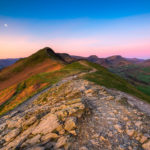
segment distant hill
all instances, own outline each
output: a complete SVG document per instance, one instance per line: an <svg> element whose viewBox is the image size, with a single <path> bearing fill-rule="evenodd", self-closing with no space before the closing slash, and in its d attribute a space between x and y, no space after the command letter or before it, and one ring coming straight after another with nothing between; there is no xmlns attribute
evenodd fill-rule
<svg viewBox="0 0 150 150"><path fill-rule="evenodd" d="M147 67L150 67L150 59L143 61L140 63L139 64L139 65Z"/></svg>
<svg viewBox="0 0 150 150"><path fill-rule="evenodd" d="M3 89L8 87L25 79L26 79L31 76L41 72L47 72L56 70L61 68L65 62L60 56L53 52L53 50L49 48L45 48L40 50L34 54L26 58L21 59L12 65L4 69L0 72L0 89ZM11 79L14 78L13 80Z"/></svg>
<svg viewBox="0 0 150 150"><path fill-rule="evenodd" d="M119 55L116 55L104 58L100 58L95 55L92 55L88 57L84 57L84 59L86 59L90 61L95 63L100 64L103 66L107 67L108 68L114 67L125 66L127 65L141 63L145 61L143 59L131 58L126 58ZM81 60L81 57L77 57L75 58L80 58Z"/></svg>
<svg viewBox="0 0 150 150"><path fill-rule="evenodd" d="M0 59L0 69L2 69L9 66L13 64L17 61L19 60L19 58L15 58L13 59Z"/></svg>
<svg viewBox="0 0 150 150"><path fill-rule="evenodd" d="M76 61L76 58L71 57L69 54L65 53L58 53L56 54L63 58L64 61L68 63L72 63L72 62Z"/></svg>
<svg viewBox="0 0 150 150"><path fill-rule="evenodd" d="M100 58L95 55L92 55L88 57L72 56L72 57L80 60L81 59L85 59L91 62L99 64L107 68L112 72L122 77L127 80L133 85L135 86L141 91L148 95L150 95L150 59L147 60L135 58L126 58L119 55L116 55L104 58Z"/></svg>

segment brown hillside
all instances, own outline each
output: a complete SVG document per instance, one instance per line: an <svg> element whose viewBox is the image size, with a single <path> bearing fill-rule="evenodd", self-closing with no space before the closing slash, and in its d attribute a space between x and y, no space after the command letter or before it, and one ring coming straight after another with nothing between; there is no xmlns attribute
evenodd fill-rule
<svg viewBox="0 0 150 150"><path fill-rule="evenodd" d="M26 58L22 59L18 61L14 64L4 69L0 72L0 90L1 90L8 87L12 85L20 82L24 80L33 75L40 73L46 72L50 72L58 70L63 67L65 62L60 58L60 56L57 57L57 53L56 55L50 48L45 48L41 50L40 50L36 53Z"/></svg>

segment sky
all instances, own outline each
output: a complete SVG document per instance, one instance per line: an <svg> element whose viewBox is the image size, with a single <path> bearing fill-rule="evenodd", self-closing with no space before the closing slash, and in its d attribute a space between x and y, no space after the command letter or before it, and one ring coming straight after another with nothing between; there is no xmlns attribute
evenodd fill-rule
<svg viewBox="0 0 150 150"><path fill-rule="evenodd" d="M114 55L121 55L125 57L131 58L135 57L139 58L150 59L150 0L0 0L0 58L11 58L26 57L44 47L51 47L54 51L63 53L63 52L75 55L85 56L96 55L100 57L106 57Z"/></svg>

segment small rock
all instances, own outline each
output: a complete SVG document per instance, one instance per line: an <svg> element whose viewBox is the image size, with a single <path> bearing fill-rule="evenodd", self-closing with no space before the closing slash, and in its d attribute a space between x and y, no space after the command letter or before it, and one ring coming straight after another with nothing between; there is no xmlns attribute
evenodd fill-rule
<svg viewBox="0 0 150 150"><path fill-rule="evenodd" d="M112 132L109 132L108 135L110 137L114 136L113 135Z"/></svg>
<svg viewBox="0 0 150 150"><path fill-rule="evenodd" d="M7 142L11 140L17 136L20 132L20 130L18 129L13 129L15 130L11 130L6 136L5 134L4 140Z"/></svg>
<svg viewBox="0 0 150 150"><path fill-rule="evenodd" d="M59 138L56 144L56 148L59 148L65 145L66 143L67 145L67 137L62 136L62 137Z"/></svg>
<svg viewBox="0 0 150 150"><path fill-rule="evenodd" d="M124 132L121 130L121 126L119 124L115 124L117 125L114 125L114 128L120 133Z"/></svg>
<svg viewBox="0 0 150 150"><path fill-rule="evenodd" d="M27 140L23 145L27 146L28 145L33 145L40 142L41 135L39 134L35 136L32 138Z"/></svg>
<svg viewBox="0 0 150 150"><path fill-rule="evenodd" d="M128 128L126 131L127 135L132 136L133 136L133 135L135 131L132 129L129 130Z"/></svg>
<svg viewBox="0 0 150 150"><path fill-rule="evenodd" d="M124 121L128 121L128 117L124 117L123 119Z"/></svg>
<svg viewBox="0 0 150 150"><path fill-rule="evenodd" d="M49 133L56 129L59 125L57 118L57 116L53 114L49 114L51 113L47 114L47 115L43 117L41 121L38 125L32 132L32 134L39 134L37 133L44 134Z"/></svg>
<svg viewBox="0 0 150 150"><path fill-rule="evenodd" d="M79 150L88 150L88 148L84 146L83 145L80 149L79 147Z"/></svg>
<svg viewBox="0 0 150 150"><path fill-rule="evenodd" d="M144 143L147 139L147 137L143 136L142 136L140 140L141 143Z"/></svg>
<svg viewBox="0 0 150 150"><path fill-rule="evenodd" d="M107 96L106 100L114 100L114 96Z"/></svg>
<svg viewBox="0 0 150 150"><path fill-rule="evenodd" d="M56 131L58 131L60 135L62 135L66 132L65 131L62 126L63 125L59 125L56 129Z"/></svg>
<svg viewBox="0 0 150 150"><path fill-rule="evenodd" d="M7 123L8 128L16 128L14 127L19 128L20 128L22 123L21 119L17 119L19 120L6 120L6 125Z"/></svg>
<svg viewBox="0 0 150 150"><path fill-rule="evenodd" d="M100 136L99 140L100 138L100 141L106 141L106 139L102 136Z"/></svg>
<svg viewBox="0 0 150 150"><path fill-rule="evenodd" d="M5 129L6 125L6 123L4 123L0 125L0 132L1 132Z"/></svg>
<svg viewBox="0 0 150 150"><path fill-rule="evenodd" d="M93 90L91 89L89 89L85 91L86 94L93 93Z"/></svg>
<svg viewBox="0 0 150 150"><path fill-rule="evenodd" d="M45 148L44 147L37 146L35 147L29 148L26 150L45 150Z"/></svg>
<svg viewBox="0 0 150 150"><path fill-rule="evenodd" d="M75 130L72 130L68 132L71 133L71 134L76 136L77 135Z"/></svg>
<svg viewBox="0 0 150 150"><path fill-rule="evenodd" d="M150 150L150 139L149 141L143 144L142 147L146 150Z"/></svg>
<svg viewBox="0 0 150 150"><path fill-rule="evenodd" d="M36 116L33 116L27 120L23 123L23 126L29 126L33 124L37 119Z"/></svg>
<svg viewBox="0 0 150 150"><path fill-rule="evenodd" d="M97 134L95 134L91 137L94 138L98 138L100 136Z"/></svg>
<svg viewBox="0 0 150 150"><path fill-rule="evenodd" d="M142 123L141 121L137 121L136 123L135 121L135 124L138 128L139 127L143 124Z"/></svg>
<svg viewBox="0 0 150 150"><path fill-rule="evenodd" d="M45 135L41 138L42 141L46 141L52 139L56 139L60 137L55 133L49 133Z"/></svg>
<svg viewBox="0 0 150 150"><path fill-rule="evenodd" d="M68 131L70 131L75 128L76 128L76 118L72 117L66 120L64 129Z"/></svg>

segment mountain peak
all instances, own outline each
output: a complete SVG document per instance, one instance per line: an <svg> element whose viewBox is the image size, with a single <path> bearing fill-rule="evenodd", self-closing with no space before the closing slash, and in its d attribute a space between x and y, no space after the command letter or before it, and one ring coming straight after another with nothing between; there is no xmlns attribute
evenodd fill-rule
<svg viewBox="0 0 150 150"><path fill-rule="evenodd" d="M96 55L91 55L87 58L98 58L98 56Z"/></svg>
<svg viewBox="0 0 150 150"><path fill-rule="evenodd" d="M110 60L119 59L125 59L120 55L114 55L107 58L108 59L112 59Z"/></svg>

